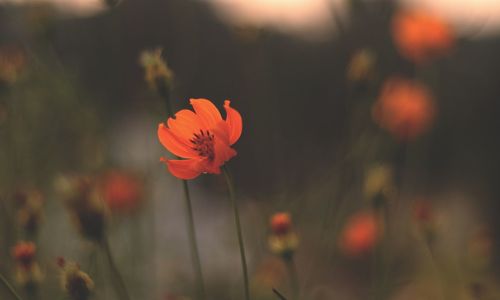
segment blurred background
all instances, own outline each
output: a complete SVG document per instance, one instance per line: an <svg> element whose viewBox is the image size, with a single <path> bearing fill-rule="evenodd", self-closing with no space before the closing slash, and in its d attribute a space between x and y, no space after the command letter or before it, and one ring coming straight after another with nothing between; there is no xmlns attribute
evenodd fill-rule
<svg viewBox="0 0 500 300"><path fill-rule="evenodd" d="M272 288L293 299L499 299L499 251L500 143L498 136L500 105L500 2L493 0L392 1L388 0L54 0L0 0L0 193L1 199L0 271L25 299L73 299L61 282L66 268L56 258L77 262L94 282L91 299L121 299L115 293L106 254L98 248L66 199L68 194L81 193L80 178L90 181L104 203L105 231L115 260L132 299L197 299L181 183L170 174L159 158L169 153L157 140L158 124L168 119L163 97L147 83L140 53L161 48L161 57L173 74L170 100L175 111L190 107L189 98L209 98L220 110L225 99L243 116L243 135L234 147L239 154L228 163L235 182L247 251L252 299L279 299ZM243 299L240 257L224 177L208 174L189 182L207 299ZM268 241L276 234L271 217L277 212L288 212L298 241L284 255ZM287 261L291 252L300 290L294 297ZM36 248L28 269L19 242L31 241ZM8 290L1 286L1 299L9 299Z"/></svg>

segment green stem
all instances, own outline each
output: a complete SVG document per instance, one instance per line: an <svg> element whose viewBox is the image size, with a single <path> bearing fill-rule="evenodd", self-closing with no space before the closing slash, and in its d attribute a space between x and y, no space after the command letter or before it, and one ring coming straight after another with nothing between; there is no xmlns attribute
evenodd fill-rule
<svg viewBox="0 0 500 300"><path fill-rule="evenodd" d="M299 282L297 272L294 261L293 256L284 259L286 264L290 279L290 283L292 292L292 300L298 300L300 291Z"/></svg>
<svg viewBox="0 0 500 300"><path fill-rule="evenodd" d="M197 279L198 291L199 298L203 300L206 296L204 283L201 265L197 243L196 236L194 220L188 184L186 180L182 180L183 185L183 189L186 202L186 210L188 227L191 250L192 259Z"/></svg>
<svg viewBox="0 0 500 300"><path fill-rule="evenodd" d="M110 250L109 242L107 238L104 238L104 239L101 244L102 247L107 257L108 262L112 273L112 276L117 293L121 300L129 300L131 299L127 291L127 289L123 279L117 267Z"/></svg>
<svg viewBox="0 0 500 300"><path fill-rule="evenodd" d="M227 169L226 166L222 166L222 170L228 187L230 199L231 201L234 213L234 218L236 226L237 233L239 246L240 250L241 261L243 272L244 281L245 297L246 300L250 300L249 286L248 273L243 238L240 221L239 212L235 197L234 185Z"/></svg>
<svg viewBox="0 0 500 300"><path fill-rule="evenodd" d="M183 189L186 208L186 216L188 229L188 233L190 242L190 249L192 258L193 266L196 278L198 289L198 297L202 300L206 299L206 295L204 281L198 247L197 245L196 234L192 205L188 184L186 180L182 180ZM164 99L165 106L168 117L174 117L173 110L171 105L171 101L173 90L171 86L167 86L162 80L158 84L158 92L160 96Z"/></svg>
<svg viewBox="0 0 500 300"><path fill-rule="evenodd" d="M22 298L17 293L12 286L2 274L0 274L0 280L3 284L9 291L13 297L14 299L18 300L22 300Z"/></svg>
<svg viewBox="0 0 500 300"><path fill-rule="evenodd" d="M280 293L277 289L273 288L272 290L280 300L287 300L285 296Z"/></svg>

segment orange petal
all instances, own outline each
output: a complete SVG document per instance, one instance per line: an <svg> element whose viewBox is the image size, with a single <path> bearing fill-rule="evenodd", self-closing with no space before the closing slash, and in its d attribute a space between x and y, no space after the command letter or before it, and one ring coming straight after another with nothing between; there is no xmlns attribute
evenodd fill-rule
<svg viewBox="0 0 500 300"><path fill-rule="evenodd" d="M200 175L203 171L201 165L200 160L193 159L181 160L169 160L162 158L162 161L166 163L169 170L175 177L186 180L193 179Z"/></svg>
<svg viewBox="0 0 500 300"><path fill-rule="evenodd" d="M242 118L238 111L230 107L230 102L231 101L227 100L224 103L224 107L226 111L226 123L228 124L229 130L229 144L231 145L235 143L240 137L242 132Z"/></svg>
<svg viewBox="0 0 500 300"><path fill-rule="evenodd" d="M164 147L175 155L180 157L189 158L196 157L197 155L196 151L193 150L187 142L178 137L168 128L162 123L158 127L158 137L161 143Z"/></svg>
<svg viewBox="0 0 500 300"><path fill-rule="evenodd" d="M213 166L217 168L217 169L237 154L237 152L226 143L223 143L225 142L219 140L215 140L214 146L215 158L214 156Z"/></svg>
<svg viewBox="0 0 500 300"><path fill-rule="evenodd" d="M194 109L202 126L206 129L210 129L214 127L219 122L223 119L219 111L212 102L206 99L190 99L190 102Z"/></svg>
<svg viewBox="0 0 500 300"><path fill-rule="evenodd" d="M227 123L223 121L219 121L216 126L212 128L212 132L215 136L215 139L222 142L229 146L230 136L229 127Z"/></svg>
<svg viewBox="0 0 500 300"><path fill-rule="evenodd" d="M181 138L188 140L192 138L194 133L198 133L202 127L198 117L192 110L183 109L176 113L174 118L168 118L168 127L172 130L174 134Z"/></svg>

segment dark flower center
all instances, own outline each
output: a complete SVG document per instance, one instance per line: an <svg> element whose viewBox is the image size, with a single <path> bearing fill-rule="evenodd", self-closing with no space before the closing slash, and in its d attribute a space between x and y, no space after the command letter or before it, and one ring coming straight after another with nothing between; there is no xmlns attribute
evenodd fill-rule
<svg viewBox="0 0 500 300"><path fill-rule="evenodd" d="M214 135L212 134L207 130L206 131L200 130L200 133L194 133L192 139L190 139L191 143L193 143L193 149L198 152L199 155L203 157L207 157L211 162L213 160L215 155L214 150Z"/></svg>

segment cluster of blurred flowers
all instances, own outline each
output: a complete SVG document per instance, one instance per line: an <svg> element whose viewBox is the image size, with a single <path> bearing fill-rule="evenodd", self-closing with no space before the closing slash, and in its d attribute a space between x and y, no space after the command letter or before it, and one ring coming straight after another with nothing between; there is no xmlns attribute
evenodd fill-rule
<svg viewBox="0 0 500 300"><path fill-rule="evenodd" d="M141 203L144 198L144 180L134 172L125 170L111 169L95 177L76 175L67 175L59 177L54 184L58 196L63 202L77 231L85 238L98 243L103 243L107 219L112 214L128 215L138 210ZM18 241L11 251L14 267L15 282L29 295L36 293L37 287L45 277L36 257L37 248L36 243L37 235L44 218L44 197L42 191L32 188L18 188L11 196L17 224L21 235L25 236L28 240ZM62 286L70 299L79 300L88 300L95 285L89 275L81 271L79 265L73 262L67 263L62 259L57 259L62 271Z"/></svg>

